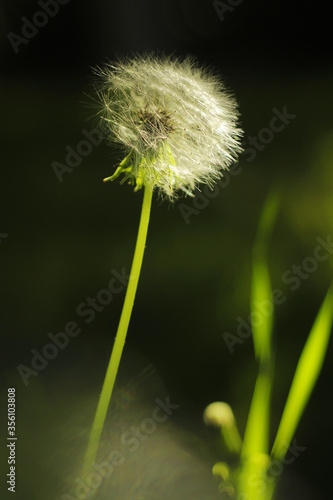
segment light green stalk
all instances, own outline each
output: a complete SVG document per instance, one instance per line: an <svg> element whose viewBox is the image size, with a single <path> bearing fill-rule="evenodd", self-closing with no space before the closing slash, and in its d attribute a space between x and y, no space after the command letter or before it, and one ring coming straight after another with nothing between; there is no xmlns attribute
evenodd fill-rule
<svg viewBox="0 0 333 500"><path fill-rule="evenodd" d="M255 355L259 363L259 370L246 426L243 444L241 452L242 469L239 479L239 489L250 500L266 500L267 490L258 489L257 483L263 480L270 462L268 454L269 441L269 422L271 391L273 371L272 352L272 331L274 306L272 298L272 291L268 269L267 256L268 241L276 218L279 202L279 197L277 191L273 191L269 196L263 210L253 250L253 261L251 303L252 329ZM250 481L251 477L256 477L257 481Z"/></svg>
<svg viewBox="0 0 333 500"><path fill-rule="evenodd" d="M146 241L150 215L152 196L152 187L146 186L144 190L144 196L137 240L131 271L123 308L111 356L97 408L90 435L87 449L84 460L83 469L83 475L87 474L92 464L96 458L99 444L105 420L116 378L128 328L140 274Z"/></svg>

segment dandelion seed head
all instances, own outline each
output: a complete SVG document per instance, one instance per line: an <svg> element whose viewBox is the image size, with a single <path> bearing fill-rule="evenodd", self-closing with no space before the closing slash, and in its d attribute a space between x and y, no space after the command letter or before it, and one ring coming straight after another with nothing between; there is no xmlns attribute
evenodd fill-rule
<svg viewBox="0 0 333 500"><path fill-rule="evenodd" d="M96 70L100 83L97 89L98 100L100 104L99 115L104 123L104 129L108 140L122 147L126 156L112 179L122 173L138 187L148 184L153 188L158 188L167 196L173 199L179 189L190 195L199 183L206 183L211 186L236 159L241 150L240 141L243 131L236 125L239 115L235 99L225 88L219 78L206 69L199 66L194 59L189 57L182 61L171 57L154 57L149 55L136 57L105 66Z"/></svg>

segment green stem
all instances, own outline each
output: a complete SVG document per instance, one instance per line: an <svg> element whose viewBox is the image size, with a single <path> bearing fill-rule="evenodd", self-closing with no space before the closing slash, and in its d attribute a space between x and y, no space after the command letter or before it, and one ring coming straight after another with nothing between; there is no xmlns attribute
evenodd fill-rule
<svg viewBox="0 0 333 500"><path fill-rule="evenodd" d="M87 474L89 470L96 458L101 435L115 382L130 320L141 269L147 234L149 222L152 197L152 189L146 185L144 192L144 196L137 240L130 276L122 312L114 344L109 364L107 370L97 409L90 434L88 445L84 460L83 469L83 475Z"/></svg>

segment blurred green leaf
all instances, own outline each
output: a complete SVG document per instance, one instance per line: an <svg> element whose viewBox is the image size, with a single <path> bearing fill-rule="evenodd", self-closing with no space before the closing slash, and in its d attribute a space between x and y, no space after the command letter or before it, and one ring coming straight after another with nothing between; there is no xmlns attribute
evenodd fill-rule
<svg viewBox="0 0 333 500"><path fill-rule="evenodd" d="M331 332L333 313L333 282L330 288L316 318L306 343L301 354L295 373L287 400L273 447L272 454L276 459L282 460L289 446L298 424L318 377L323 364Z"/></svg>
<svg viewBox="0 0 333 500"><path fill-rule="evenodd" d="M242 450L242 459L245 460L253 454L264 453L268 453L269 420L270 394L271 392L271 374L262 367L257 378L248 418L246 428Z"/></svg>
<svg viewBox="0 0 333 500"><path fill-rule="evenodd" d="M241 457L245 460L253 454L268 453L269 419L269 415L272 372L271 359L271 341L274 310L271 293L271 287L267 259L268 240L272 232L279 205L279 192L275 188L269 195L262 212L257 235L253 249L253 263L251 305L251 315L254 346L256 357L259 361L259 373L257 378L246 427Z"/></svg>
<svg viewBox="0 0 333 500"><path fill-rule="evenodd" d="M268 197L262 212L256 239L253 248L253 255L251 301L251 312L253 340L256 358L259 360L269 360L271 356L271 340L273 321L274 305L272 299L272 291L267 262L267 252L268 244L274 225L277 216L280 200L279 190L274 189Z"/></svg>

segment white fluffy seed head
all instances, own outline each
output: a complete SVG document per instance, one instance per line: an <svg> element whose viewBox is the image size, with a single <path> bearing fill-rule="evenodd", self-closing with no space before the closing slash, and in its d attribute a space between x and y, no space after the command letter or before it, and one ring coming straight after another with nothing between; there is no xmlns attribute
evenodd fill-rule
<svg viewBox="0 0 333 500"><path fill-rule="evenodd" d="M127 178L135 181L138 187L149 184L152 188L159 187L165 195L173 198L179 189L190 195L198 184L204 182L211 186L237 157L241 150L240 141L243 132L237 126L238 113L236 102L219 79L208 70L200 67L192 58L187 58L183 61L169 57L158 58L150 55L137 57L113 64L109 64L95 70L101 82L97 89L98 100L101 105L99 115L104 123L104 131L110 142L120 144L130 159L131 167L126 170Z"/></svg>

